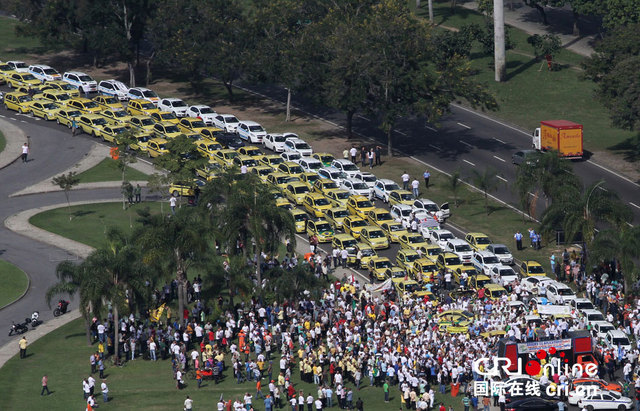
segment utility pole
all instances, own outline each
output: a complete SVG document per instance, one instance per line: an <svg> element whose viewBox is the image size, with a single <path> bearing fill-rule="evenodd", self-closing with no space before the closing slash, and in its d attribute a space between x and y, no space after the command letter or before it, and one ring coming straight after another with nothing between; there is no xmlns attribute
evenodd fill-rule
<svg viewBox="0 0 640 411"><path fill-rule="evenodd" d="M494 0L493 6L494 24L494 49L495 81L498 82L503 82L506 78L506 63L505 42L504 19L504 9L503 0Z"/></svg>

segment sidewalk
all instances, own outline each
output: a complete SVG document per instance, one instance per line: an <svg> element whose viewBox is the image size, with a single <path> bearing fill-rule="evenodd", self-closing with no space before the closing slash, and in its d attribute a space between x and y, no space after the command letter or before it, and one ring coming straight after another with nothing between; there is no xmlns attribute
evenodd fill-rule
<svg viewBox="0 0 640 411"><path fill-rule="evenodd" d="M545 26L542 22L541 17L536 9L528 6L521 0L506 0L504 3L504 14L505 24L518 28L530 34L554 34L559 36L563 47L582 56L590 56L594 51L592 46L597 37L597 30L591 23L581 16L580 21L580 26L582 31L582 35L578 37L573 35L573 23L574 19L570 7L556 8L548 7L544 7L549 25ZM476 1L471 1L460 4L465 8L477 11L478 5ZM509 4L513 4L511 9Z"/></svg>
<svg viewBox="0 0 640 411"><path fill-rule="evenodd" d="M8 121L0 118L0 130L5 137L6 143L4 150L0 154L0 169L1 169L9 165L18 159L21 155L21 147L27 140L24 131L12 124Z"/></svg>

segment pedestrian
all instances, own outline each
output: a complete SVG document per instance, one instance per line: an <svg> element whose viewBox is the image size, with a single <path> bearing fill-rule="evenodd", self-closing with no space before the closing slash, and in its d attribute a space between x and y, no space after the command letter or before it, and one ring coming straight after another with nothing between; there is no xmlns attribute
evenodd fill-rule
<svg viewBox="0 0 640 411"><path fill-rule="evenodd" d="M135 197L135 201L136 203L140 203L141 201L141 188L139 184L137 184L134 191Z"/></svg>
<svg viewBox="0 0 640 411"><path fill-rule="evenodd" d="M173 215L175 215L175 211L177 200L175 196L171 196L170 201L170 207Z"/></svg>
<svg viewBox="0 0 640 411"><path fill-rule="evenodd" d="M352 146L350 150L351 163L352 161L355 165L356 161L357 149L356 150L355 146Z"/></svg>
<svg viewBox="0 0 640 411"><path fill-rule="evenodd" d="M405 170L401 177L403 185L403 189L406 190L410 189L409 188L410 175L409 177L409 175Z"/></svg>
<svg viewBox="0 0 640 411"><path fill-rule="evenodd" d="M389 385L387 380L386 379L383 385L384 398L384 402L387 403L389 402Z"/></svg>
<svg viewBox="0 0 640 411"><path fill-rule="evenodd" d="M368 156L369 162L369 168L372 169L373 167L375 155L374 150L372 147L371 149Z"/></svg>
<svg viewBox="0 0 640 411"><path fill-rule="evenodd" d="M48 396L50 393L50 392L48 388L48 376L45 374L42 378L42 385L41 396L44 395L45 389L46 391Z"/></svg>
<svg viewBox="0 0 640 411"><path fill-rule="evenodd" d="M490 411L490 403L491 401L489 396L484 396L482 400L483 407L483 411Z"/></svg>
<svg viewBox="0 0 640 411"><path fill-rule="evenodd" d="M375 164L379 166L380 164L381 166L381 148L380 146L376 146L375 151Z"/></svg>
<svg viewBox="0 0 640 411"><path fill-rule="evenodd" d="M469 411L470 404L470 400L468 396L469 395L465 395L462 399L462 403L464 408L464 411Z"/></svg>
<svg viewBox="0 0 640 411"><path fill-rule="evenodd" d="M429 187L430 173L427 168L423 174L423 175L425 186L428 190Z"/></svg>
<svg viewBox="0 0 640 411"><path fill-rule="evenodd" d="M367 154L367 150L365 146L362 146L361 149L360 153L361 157L361 161L362 167L364 167L366 166Z"/></svg>
<svg viewBox="0 0 640 411"><path fill-rule="evenodd" d="M551 271L553 273L555 273L555 267L556 265L555 256L553 253L550 257L550 261Z"/></svg>
<svg viewBox="0 0 640 411"><path fill-rule="evenodd" d="M363 400L362 402L361 398L358 398L357 402L356 400L356 410L359 411L363 411Z"/></svg>
<svg viewBox="0 0 640 411"><path fill-rule="evenodd" d="M96 406L95 400L92 394L87 397L87 411L92 411Z"/></svg>
<svg viewBox="0 0 640 411"><path fill-rule="evenodd" d="M22 337L19 341L20 354L20 358L22 359L26 358L27 344L28 346L27 340L25 336L22 336Z"/></svg>
<svg viewBox="0 0 640 411"><path fill-rule="evenodd" d="M519 230L515 233L514 237L516 244L517 250L522 250L522 240L523 236L521 232Z"/></svg>
<svg viewBox="0 0 640 411"><path fill-rule="evenodd" d="M25 142L22 147L22 151L21 158L23 163L27 163L28 161L27 156L28 158L29 150L29 144L26 142Z"/></svg>
<svg viewBox="0 0 640 411"><path fill-rule="evenodd" d="M273 401L270 394L267 394L264 400L265 410L266 411L272 411L273 403Z"/></svg>
<svg viewBox="0 0 640 411"><path fill-rule="evenodd" d="M101 390L103 398L103 402L108 402L108 394L109 390L105 380L103 378L101 385Z"/></svg>
<svg viewBox="0 0 640 411"><path fill-rule="evenodd" d="M76 136L77 131L78 127L78 125L74 117L71 122L71 124L72 136Z"/></svg>
<svg viewBox="0 0 640 411"><path fill-rule="evenodd" d="M193 400L191 400L189 396L186 396L186 398L184 402L184 410L187 411L192 410L193 408Z"/></svg>
<svg viewBox="0 0 640 411"><path fill-rule="evenodd" d="M419 181L416 179L414 179L411 183L411 185L414 197L417 199L419 196Z"/></svg>
<svg viewBox="0 0 640 411"><path fill-rule="evenodd" d="M101 359L99 359L97 365L98 365L99 377L100 379L104 378L104 368L105 370L104 361Z"/></svg>
<svg viewBox="0 0 640 411"><path fill-rule="evenodd" d="M94 354L91 354L90 356L91 374L94 374L96 371L96 358Z"/></svg>
<svg viewBox="0 0 640 411"><path fill-rule="evenodd" d="M348 252L347 249L342 249L340 253L342 262L342 268L346 269L347 267L348 256Z"/></svg>

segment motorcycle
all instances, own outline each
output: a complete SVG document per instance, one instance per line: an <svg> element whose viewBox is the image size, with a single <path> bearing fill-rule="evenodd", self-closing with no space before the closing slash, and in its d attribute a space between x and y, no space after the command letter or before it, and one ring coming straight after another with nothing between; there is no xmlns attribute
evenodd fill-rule
<svg viewBox="0 0 640 411"><path fill-rule="evenodd" d="M25 319L25 322L31 324L32 328L34 328L41 324L44 321L39 320L39 313L38 311L34 311L32 314L31 318L29 318Z"/></svg>
<svg viewBox="0 0 640 411"><path fill-rule="evenodd" d="M20 323L16 324L17 323L13 322L9 333L8 336L22 334L28 331L28 327L24 323Z"/></svg>
<svg viewBox="0 0 640 411"><path fill-rule="evenodd" d="M59 300L57 307L53 310L54 318L66 313L69 303L69 301L61 300Z"/></svg>

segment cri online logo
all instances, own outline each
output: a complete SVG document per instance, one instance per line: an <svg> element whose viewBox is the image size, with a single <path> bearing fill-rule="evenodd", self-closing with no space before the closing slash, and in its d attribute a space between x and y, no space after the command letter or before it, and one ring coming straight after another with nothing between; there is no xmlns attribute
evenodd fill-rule
<svg viewBox="0 0 640 411"><path fill-rule="evenodd" d="M556 347L551 347L548 352L542 349L536 352L536 358L539 360L531 360L526 363L525 367L525 371L527 375L533 376L538 375L542 368L540 361L545 360L549 354L553 355L557 353ZM569 361L565 356L565 352L560 352L559 355L561 358L561 362L568 363Z"/></svg>

